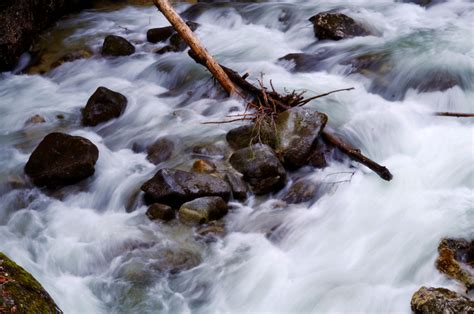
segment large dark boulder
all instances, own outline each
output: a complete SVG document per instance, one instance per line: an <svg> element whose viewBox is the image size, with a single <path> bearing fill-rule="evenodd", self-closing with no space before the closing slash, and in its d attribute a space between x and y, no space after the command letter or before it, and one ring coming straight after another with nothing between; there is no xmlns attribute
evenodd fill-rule
<svg viewBox="0 0 474 314"><path fill-rule="evenodd" d="M1 23L0 32L0 72L5 71L12 70L23 52L28 51L39 34L62 16L89 5L91 1L85 0L73 0L69 1L63 0L2 0L0 3L0 19Z"/></svg>
<svg viewBox="0 0 474 314"><path fill-rule="evenodd" d="M178 214L181 221L187 224L202 224L207 223L211 221L217 220L225 216L228 212L228 207L225 201L220 197L202 197L189 202L184 203L180 208Z"/></svg>
<svg viewBox="0 0 474 314"><path fill-rule="evenodd" d="M269 124L264 122L260 122L259 124L249 124L238 127L230 130L226 135L226 139L230 146L234 149L240 149L245 148L258 143L269 145L271 147L275 147L276 143L276 139L274 130Z"/></svg>
<svg viewBox="0 0 474 314"><path fill-rule="evenodd" d="M209 196L219 196L228 201L231 194L231 189L228 183L224 180L220 178L206 174L198 173L193 173L179 170L169 169L160 169L153 178L143 184L141 188L145 193L146 201L152 203L161 203L175 207L177 207L186 202L197 198Z"/></svg>
<svg viewBox="0 0 474 314"><path fill-rule="evenodd" d="M411 309L416 314L439 314L474 313L474 302L468 298L452 291L442 288L433 288L421 287L413 296L411 302Z"/></svg>
<svg viewBox="0 0 474 314"><path fill-rule="evenodd" d="M327 123L328 117L322 113L310 111L300 107L296 107L279 114L276 119L277 143L276 151L282 158L283 162L287 167L294 168L302 167L307 164L311 155L313 144Z"/></svg>
<svg viewBox="0 0 474 314"><path fill-rule="evenodd" d="M350 17L341 13L335 12L323 12L314 16L309 19L313 24L315 36L321 40L329 39L330 40L339 40L353 37L358 36L367 36L372 34L369 31Z"/></svg>
<svg viewBox="0 0 474 314"><path fill-rule="evenodd" d="M102 55L109 56L127 56L133 54L135 51L135 47L128 41L124 38L120 36L112 35L108 35L105 39L102 48Z"/></svg>
<svg viewBox="0 0 474 314"><path fill-rule="evenodd" d="M474 289L474 240L469 241L462 239L443 239L440 243L438 249L439 256L436 261L436 265L437 269L451 278L457 280L465 285L467 289Z"/></svg>
<svg viewBox="0 0 474 314"><path fill-rule="evenodd" d="M231 157L230 160L231 165L238 171L243 174L243 178L249 183L254 193L258 195L264 194L279 190L285 185L286 179L286 173L284 168L275 154L269 146L262 144L257 144L250 147L244 148L235 152Z"/></svg>
<svg viewBox="0 0 474 314"><path fill-rule="evenodd" d="M51 297L34 277L24 269L14 262L4 254L0 252L0 313L62 313Z"/></svg>
<svg viewBox="0 0 474 314"><path fill-rule="evenodd" d="M44 138L31 155L25 167L25 172L32 180L35 185L40 186L45 186L49 188L55 188L76 183L93 175L95 171L94 167L99 155L99 151L95 145L87 139L77 136L73 136L61 133L51 133Z"/></svg>
<svg viewBox="0 0 474 314"><path fill-rule="evenodd" d="M147 40L152 43L156 43L167 40L169 38L175 33L174 28L171 26L167 27L165 27L149 29L147 32Z"/></svg>
<svg viewBox="0 0 474 314"><path fill-rule="evenodd" d="M127 105L127 98L121 94L104 87L99 87L89 99L86 105L82 110L82 123L86 126L94 126L118 117L123 113Z"/></svg>

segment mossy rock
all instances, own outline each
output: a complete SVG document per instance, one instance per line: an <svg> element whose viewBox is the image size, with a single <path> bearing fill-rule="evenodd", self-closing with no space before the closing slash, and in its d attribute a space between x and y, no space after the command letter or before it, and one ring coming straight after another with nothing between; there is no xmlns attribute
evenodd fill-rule
<svg viewBox="0 0 474 314"><path fill-rule="evenodd" d="M54 301L37 280L33 276L2 253L0 253L0 312L11 313L29 313L33 314L42 313L62 313Z"/></svg>

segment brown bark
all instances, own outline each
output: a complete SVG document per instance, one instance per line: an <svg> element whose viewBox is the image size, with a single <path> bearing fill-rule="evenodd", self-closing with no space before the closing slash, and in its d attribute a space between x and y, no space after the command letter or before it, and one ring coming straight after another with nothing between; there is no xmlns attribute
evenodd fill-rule
<svg viewBox="0 0 474 314"><path fill-rule="evenodd" d="M465 113L447 112L436 112L435 115L438 116L455 117L474 117L474 114L470 113Z"/></svg>
<svg viewBox="0 0 474 314"><path fill-rule="evenodd" d="M208 52L198 39L193 34L193 33L189 27L184 21L176 12L167 0L153 0L156 7L160 10L183 40L187 43L193 52L219 82L226 92L232 95L236 92L234 84L230 80L227 75L215 60Z"/></svg>

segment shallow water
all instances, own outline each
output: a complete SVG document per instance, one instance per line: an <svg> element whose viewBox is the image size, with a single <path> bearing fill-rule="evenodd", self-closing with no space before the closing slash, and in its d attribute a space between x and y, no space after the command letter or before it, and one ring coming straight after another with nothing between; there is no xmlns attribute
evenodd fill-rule
<svg viewBox="0 0 474 314"><path fill-rule="evenodd" d="M0 249L33 274L44 286L65 313L155 312L166 313L229 313L410 312L410 296L422 285L447 287L461 292L462 288L438 273L434 266L438 241L444 237L474 237L474 137L472 121L429 115L434 111L474 112L474 4L469 1L447 1L428 8L386 0L360 1L282 1L267 3L207 4L195 21L202 25L196 32L208 49L219 61L255 79L271 80L277 90L307 90L307 96L341 88L355 87L354 91L335 94L312 103L308 107L329 114L329 127L393 172L394 179L387 183L361 165L333 160L325 170L302 170L293 176L302 176L327 186L327 193L310 206L299 205L282 206L277 195L233 204L233 210L225 219L229 235L210 244L195 240L191 229L173 223L168 225L151 222L145 216L146 206L135 196L139 186L158 170L146 160L145 154L132 151L133 143L149 143L161 136L170 136L181 143L173 159L158 166L188 169L195 157L188 152L195 145L222 140L232 125L205 125L201 122L221 120L232 107L245 107L237 100L224 99L214 88L209 75L183 52L157 55L150 51L159 46L146 43L146 29L168 24L153 7L126 7L119 10L89 10L60 22L52 32L69 35L63 41L64 46L85 42L95 53L94 58L67 63L42 76L3 74L0 78ZM53 194L22 183L24 165L37 142L54 129L89 138L101 151L94 177ZM328 9L339 9L367 25L377 35L334 42L317 42L307 18ZM117 120L92 128L80 127L80 109L98 86L106 86L127 96L129 102L125 114ZM373 76L354 73L343 61L369 53L383 53L390 62L390 72ZM277 60L290 52L315 52L323 48L331 52L320 70L296 74L290 63ZM99 52L105 34L120 34L136 44L137 53L127 58L103 59ZM428 80L434 72L448 73L458 79L459 85L440 91L420 92L414 83ZM178 274L162 268L169 252L185 252L191 268ZM46 124L25 127L23 122L37 113L47 118ZM189 4L178 4L179 12L192 12ZM22 188L12 190L12 181Z"/></svg>

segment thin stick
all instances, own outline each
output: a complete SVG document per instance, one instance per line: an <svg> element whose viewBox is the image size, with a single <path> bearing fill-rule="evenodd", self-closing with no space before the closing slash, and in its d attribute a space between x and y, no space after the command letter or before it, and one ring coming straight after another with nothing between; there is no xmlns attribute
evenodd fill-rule
<svg viewBox="0 0 474 314"><path fill-rule="evenodd" d="M349 88L336 90L323 94L322 94L306 99L298 104L298 106L303 106L307 104L309 102L313 100L327 96L331 94L343 91L347 91L354 90L354 87Z"/></svg>
<svg viewBox="0 0 474 314"><path fill-rule="evenodd" d="M190 28L176 12L167 0L153 0L156 7L160 10L183 40L187 43L196 56L201 60L206 67L219 82L226 92L227 92L231 95L235 95L235 87L227 75L215 60L208 52L202 44L193 34Z"/></svg>
<svg viewBox="0 0 474 314"><path fill-rule="evenodd" d="M446 112L438 112L434 113L435 116L439 116L454 117L474 117L474 113L464 113Z"/></svg>

